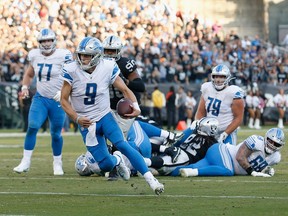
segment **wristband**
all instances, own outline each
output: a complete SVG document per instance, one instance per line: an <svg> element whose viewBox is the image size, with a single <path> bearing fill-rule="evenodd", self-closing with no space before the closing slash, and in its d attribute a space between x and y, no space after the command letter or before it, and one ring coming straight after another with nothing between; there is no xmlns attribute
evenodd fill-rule
<svg viewBox="0 0 288 216"><path fill-rule="evenodd" d="M28 86L27 85L24 85L21 87L21 91L26 90L28 90Z"/></svg>
<svg viewBox="0 0 288 216"><path fill-rule="evenodd" d="M246 171L250 176L251 174L254 170L251 166L247 168Z"/></svg>
<svg viewBox="0 0 288 216"><path fill-rule="evenodd" d="M133 102L133 107L137 110L141 111L139 106L138 102Z"/></svg>
<svg viewBox="0 0 288 216"><path fill-rule="evenodd" d="M76 120L75 121L78 125L79 123L78 122L80 118L80 116L77 116Z"/></svg>

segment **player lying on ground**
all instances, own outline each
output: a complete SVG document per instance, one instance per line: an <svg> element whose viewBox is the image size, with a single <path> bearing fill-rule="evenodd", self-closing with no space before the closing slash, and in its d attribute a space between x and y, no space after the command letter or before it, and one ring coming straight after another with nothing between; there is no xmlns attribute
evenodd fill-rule
<svg viewBox="0 0 288 216"><path fill-rule="evenodd" d="M152 157L152 161L158 161L157 165L153 166L155 168L163 168L162 174L167 175L174 169L179 165L188 164L199 160L204 157L207 150L211 145L218 141L213 137L217 134L218 123L218 119L205 117L196 124L196 132L192 134L183 144L180 148L171 146L163 145L159 145L161 142L165 144L167 140L159 139L158 138L159 144L151 144L148 137L145 132L145 131L149 129L150 134L158 134L161 129L152 125L148 123L136 120L133 124L128 133L128 143L141 153L145 159L146 163L150 160L151 154L151 150L154 149L163 156L158 156ZM100 170L96 162L90 154L86 153L85 155L81 155L76 161L75 167L79 175L103 174ZM125 161L126 166L130 168L132 174L135 174L135 170L131 164L128 159L123 156ZM143 142L138 142L140 136L142 141ZM130 142L129 140L131 139L136 141ZM177 158L179 158L180 163L178 163ZM172 160L176 160L176 162L172 162ZM136 147L134 143L137 143ZM157 137L153 137L154 139ZM151 145L153 146L151 149Z"/></svg>
<svg viewBox="0 0 288 216"><path fill-rule="evenodd" d="M236 146L228 144L213 144L208 150L204 158L196 163L179 167L171 173L175 176L180 175L184 177L195 176L222 176L245 175L251 175L257 177L270 177L274 175L275 171L271 166L279 163L281 159L280 149L285 145L285 139L284 132L278 128L272 128L267 131L264 137L257 135L250 136L241 143Z"/></svg>

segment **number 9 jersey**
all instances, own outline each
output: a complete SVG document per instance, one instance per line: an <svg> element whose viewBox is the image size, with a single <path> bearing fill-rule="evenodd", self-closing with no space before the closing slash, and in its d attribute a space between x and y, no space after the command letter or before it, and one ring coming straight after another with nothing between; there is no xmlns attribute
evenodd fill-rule
<svg viewBox="0 0 288 216"><path fill-rule="evenodd" d="M207 114L205 115L208 117L215 117L220 122L219 127L219 134L223 132L224 132L227 127L232 121L234 117L233 118L233 113L231 107L232 104L234 99L242 99L244 98L244 94L243 90L239 87L234 85L228 86L222 90L220 91L216 90L211 82L202 83L201 90L203 98L205 101L205 106Z"/></svg>

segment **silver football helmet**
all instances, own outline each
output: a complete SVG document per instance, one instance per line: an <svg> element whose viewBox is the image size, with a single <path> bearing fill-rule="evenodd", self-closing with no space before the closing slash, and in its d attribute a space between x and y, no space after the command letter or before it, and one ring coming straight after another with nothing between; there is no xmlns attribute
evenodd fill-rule
<svg viewBox="0 0 288 216"><path fill-rule="evenodd" d="M271 154L277 151L278 151L284 146L285 142L285 136L283 130L282 130L278 128L271 128L266 132L264 140L265 146L265 151L267 154Z"/></svg>
<svg viewBox="0 0 288 216"><path fill-rule="evenodd" d="M230 71L230 70L227 66L223 64L220 64L213 68L211 75L211 80L213 85L216 90L221 90L225 88L229 83L232 78ZM216 75L221 76L223 76L223 78L215 78Z"/></svg>
<svg viewBox="0 0 288 216"><path fill-rule="evenodd" d="M115 36L112 35L105 38L103 42L104 53L104 57L109 58L114 58L117 62L120 59L121 55L121 51L123 47L122 43L119 37ZM111 53L104 52L107 50L113 50L114 52L110 54Z"/></svg>
<svg viewBox="0 0 288 216"><path fill-rule="evenodd" d="M80 67L84 70L88 70L97 65L102 57L103 57L103 48L102 44L97 38L91 37L85 37L76 48L76 59ZM86 55L88 55L93 56L88 64L84 64L81 59L80 56L81 54Z"/></svg>
<svg viewBox="0 0 288 216"><path fill-rule="evenodd" d="M51 29L45 28L41 30L37 38L37 40L39 43L39 49L40 49L42 53L48 54L50 53L56 49L56 35ZM43 41L47 41L48 40L52 40L52 43L48 45L46 44L42 44Z"/></svg>
<svg viewBox="0 0 288 216"><path fill-rule="evenodd" d="M90 170L88 165L86 161L86 158L84 154L80 155L76 160L75 165L75 169L77 173L81 176L89 176L93 174L91 170Z"/></svg>
<svg viewBox="0 0 288 216"><path fill-rule="evenodd" d="M210 117L202 117L197 123L196 128L196 132L201 135L207 136L211 136L214 137L218 135L218 132L219 122L216 118Z"/></svg>

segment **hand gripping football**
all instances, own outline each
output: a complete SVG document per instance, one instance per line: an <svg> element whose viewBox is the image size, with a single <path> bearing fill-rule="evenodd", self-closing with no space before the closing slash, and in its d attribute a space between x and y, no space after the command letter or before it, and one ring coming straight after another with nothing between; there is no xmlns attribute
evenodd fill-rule
<svg viewBox="0 0 288 216"><path fill-rule="evenodd" d="M124 115L127 114L131 114L133 111L133 103L130 99L124 98L122 98L122 99L118 101L116 108L117 112L120 116L125 117Z"/></svg>

